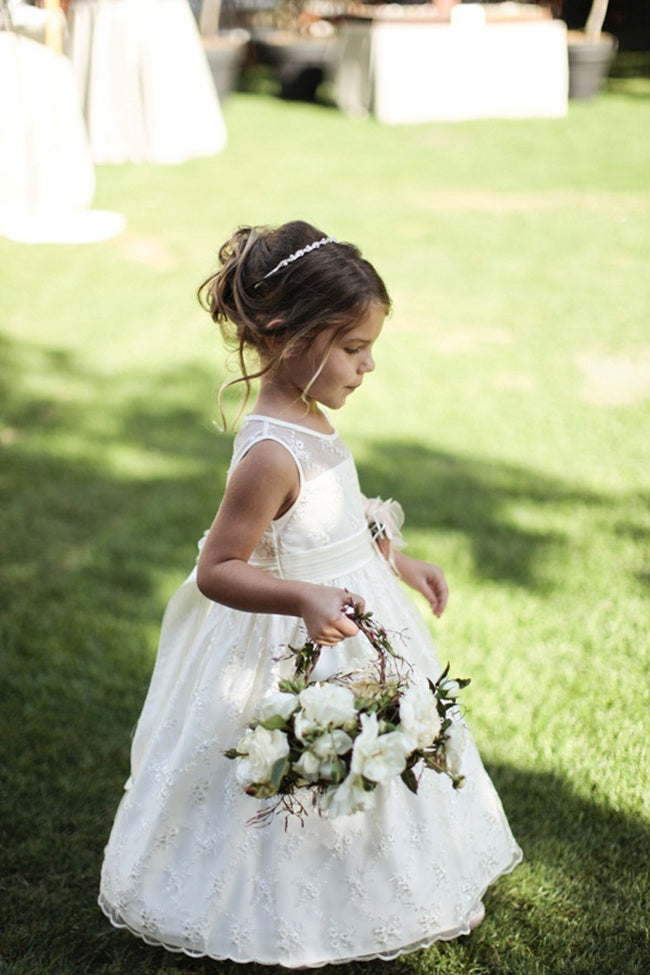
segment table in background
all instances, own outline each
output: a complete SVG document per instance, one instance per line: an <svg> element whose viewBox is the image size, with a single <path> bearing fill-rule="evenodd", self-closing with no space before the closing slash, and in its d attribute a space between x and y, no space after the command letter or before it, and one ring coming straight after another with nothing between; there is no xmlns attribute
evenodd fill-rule
<svg viewBox="0 0 650 975"><path fill-rule="evenodd" d="M340 109L351 115L364 115L372 111L379 121L387 123L407 123L486 118L558 117L566 115L568 106L568 66L566 26L562 21L538 18L528 21L492 22L472 17L466 19L461 6L458 19L451 22L345 21L341 26L341 56L335 79L335 96Z"/></svg>
<svg viewBox="0 0 650 975"><path fill-rule="evenodd" d="M0 154L0 209L41 211L68 207L74 210L87 207L93 198L95 178L71 64L66 57L56 54L44 45L12 31L0 31L0 119L2 150Z"/></svg>
<svg viewBox="0 0 650 975"><path fill-rule="evenodd" d="M75 0L70 11L71 53L88 132L93 160L97 163L145 162L156 163L180 163L189 159L219 153L226 145L226 131L214 83L200 39L195 18L187 0Z"/></svg>

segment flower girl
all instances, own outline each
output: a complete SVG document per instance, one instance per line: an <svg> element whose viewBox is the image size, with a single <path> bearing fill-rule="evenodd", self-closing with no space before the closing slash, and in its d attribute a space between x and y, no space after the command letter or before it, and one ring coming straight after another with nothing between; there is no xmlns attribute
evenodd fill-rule
<svg viewBox="0 0 650 975"><path fill-rule="evenodd" d="M220 250L218 271L201 286L201 300L237 352L247 393L257 379L257 398L237 433L225 492L194 569L166 609L153 676L132 744L131 771L105 852L99 904L111 921L151 943L195 956L298 967L374 958L386 959L467 933L482 919L485 888L522 859L499 800L455 702L454 684L442 682L430 633L399 580L425 596L435 616L444 611L448 590L441 570L402 551L399 505L362 496L353 460L325 411L340 409L374 369L373 352L391 303L383 281L354 245L337 241L301 220L273 228L240 228ZM345 688L345 675L366 680L376 658L368 635L371 618L380 622L374 641L398 632L408 687L392 722L370 704L362 715L363 692ZM293 764L294 797L319 788L320 804L301 803L304 815L267 814L289 767L290 740L300 744L302 757ZM312 653L297 684L297 647ZM437 723L431 705L433 689L444 723ZM420 734L427 713L432 734Z"/></svg>

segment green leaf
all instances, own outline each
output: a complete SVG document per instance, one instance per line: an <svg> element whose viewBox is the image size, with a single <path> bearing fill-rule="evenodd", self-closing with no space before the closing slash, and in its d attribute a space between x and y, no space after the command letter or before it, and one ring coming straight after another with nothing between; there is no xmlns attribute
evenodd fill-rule
<svg viewBox="0 0 650 975"><path fill-rule="evenodd" d="M418 781L414 773L412 768L406 768L401 774L401 779L407 787L412 793L417 794L418 788Z"/></svg>
<svg viewBox="0 0 650 975"><path fill-rule="evenodd" d="M334 784L339 784L347 776L348 772L347 764L339 759L332 767L330 775L330 781Z"/></svg>
<svg viewBox="0 0 650 975"><path fill-rule="evenodd" d="M382 734L391 732L395 730L397 726L391 722L387 720L380 720L378 724L378 730L380 735Z"/></svg>
<svg viewBox="0 0 650 975"><path fill-rule="evenodd" d="M234 747L223 752L224 756L230 759L235 759L240 757L240 753Z"/></svg>
<svg viewBox="0 0 650 975"><path fill-rule="evenodd" d="M260 725L267 730L271 731L276 730L280 730L286 728L286 720L279 715L274 715L260 723L262 724Z"/></svg>
<svg viewBox="0 0 650 975"><path fill-rule="evenodd" d="M271 775L271 782L276 789L279 788L280 784L285 773L289 767L288 759L285 757L283 758L277 759L272 768Z"/></svg>

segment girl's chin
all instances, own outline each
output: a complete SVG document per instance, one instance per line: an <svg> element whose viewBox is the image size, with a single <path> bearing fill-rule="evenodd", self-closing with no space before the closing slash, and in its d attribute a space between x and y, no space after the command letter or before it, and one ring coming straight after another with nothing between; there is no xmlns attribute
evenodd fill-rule
<svg viewBox="0 0 650 975"><path fill-rule="evenodd" d="M318 403L325 408L334 410L339 409L344 405L347 399L347 390L346 392L333 396L318 399Z"/></svg>

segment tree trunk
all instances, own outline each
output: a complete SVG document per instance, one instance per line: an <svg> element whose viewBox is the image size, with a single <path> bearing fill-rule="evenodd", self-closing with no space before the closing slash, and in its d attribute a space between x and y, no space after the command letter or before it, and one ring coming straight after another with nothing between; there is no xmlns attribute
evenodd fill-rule
<svg viewBox="0 0 650 975"><path fill-rule="evenodd" d="M609 0L592 0L591 8L587 20L585 28L585 32L588 37L592 39L597 39L601 32L604 21L607 11Z"/></svg>
<svg viewBox="0 0 650 975"><path fill-rule="evenodd" d="M202 36L214 36L218 31L220 18L221 0L203 0L201 7L199 21L199 29Z"/></svg>

